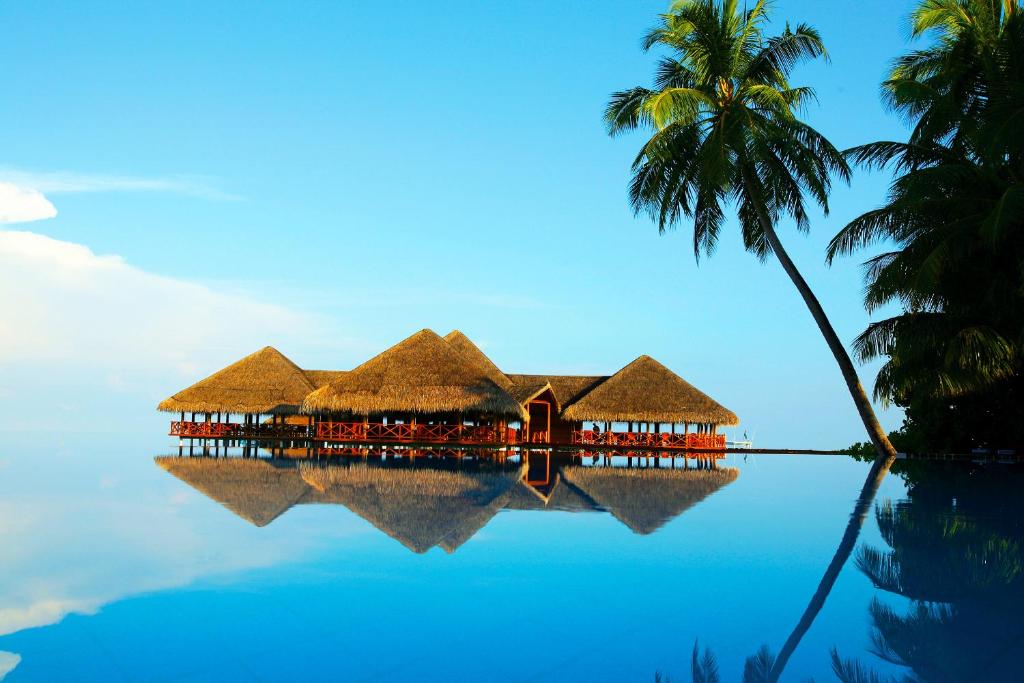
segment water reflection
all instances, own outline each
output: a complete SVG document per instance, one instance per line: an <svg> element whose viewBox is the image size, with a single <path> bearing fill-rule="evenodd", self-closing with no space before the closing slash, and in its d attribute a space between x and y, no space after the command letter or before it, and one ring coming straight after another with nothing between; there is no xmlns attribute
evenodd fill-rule
<svg viewBox="0 0 1024 683"><path fill-rule="evenodd" d="M884 500L876 505L875 518L886 548L863 543L856 552L854 565L879 591L868 606L872 645L869 658L844 658L836 646L830 651L834 676L844 683L951 683L963 681L1020 681L1024 655L1024 623L1020 618L1024 604L1024 506L1020 493L1024 478L1020 467L942 462L911 462L893 468L909 485L905 501ZM836 582L831 570L846 563L850 553L850 530L860 528L860 510L874 498L870 477L854 509L848 530L819 589L784 648L786 659L774 656L767 644L744 662L743 683L778 681L789 657L813 622ZM720 681L714 652L694 645L691 661L691 680L712 683ZM898 676L886 677L874 669L882 663L903 669Z"/></svg>
<svg viewBox="0 0 1024 683"><path fill-rule="evenodd" d="M256 527L266 526L296 505L319 504L342 505L415 553L424 553L435 546L452 553L470 539L502 510L538 510L580 512L608 512L636 534L650 534L738 477L738 469L717 467L703 459L699 468L673 458L670 467L652 467L650 457L634 467L634 457L590 455L582 457L561 456L548 451L511 456L473 453L449 457L380 451L358 457L313 460L282 457L158 457L154 460L162 468Z"/></svg>
<svg viewBox="0 0 1024 683"><path fill-rule="evenodd" d="M847 458L751 458L740 477L725 467L698 470L695 461L638 459L639 455L485 457L441 452L384 456L323 457L203 458L112 458L101 468L95 458L68 457L58 469L24 457L10 470L4 560L0 566L8 590L1 602L0 673L5 683L23 680L134 680L203 678L210 680L621 680L650 680L658 667L675 683L690 681L691 653L699 635L698 680L715 680L705 648L718 655L722 680L776 680L831 680L830 651L835 646L838 680L1016 680L1024 633L1017 617L1024 606L1021 477L1014 469L933 463L901 463L880 491L862 490L866 467ZM511 632L546 636L560 644L510 671L505 647L441 648L435 638L406 637L417 633L470 634L477 642L500 643ZM788 662L775 657L812 596L809 629L798 634ZM10 615L60 600L72 616L30 620ZM331 654L331 664L286 656L297 646ZM273 633L281 647L267 647L265 639L224 637L242 632ZM838 580L818 582L830 560L840 568ZM862 538L846 536L866 510ZM590 631L622 634L594 644Z"/></svg>
<svg viewBox="0 0 1024 683"><path fill-rule="evenodd" d="M914 681L1020 681L1024 646L1024 624L1020 617L1024 604L1024 504L1020 494L1024 479L1019 469L968 464L917 463L903 472L909 484L907 500L882 502L876 509L876 519L887 547L861 546L856 557L856 565L882 593L869 605L874 656L907 668ZM842 680L852 680L858 664L835 655L836 669Z"/></svg>

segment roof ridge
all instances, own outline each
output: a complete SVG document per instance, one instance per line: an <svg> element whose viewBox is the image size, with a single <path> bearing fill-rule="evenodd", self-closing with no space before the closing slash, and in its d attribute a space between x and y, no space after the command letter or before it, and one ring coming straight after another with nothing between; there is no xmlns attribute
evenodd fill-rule
<svg viewBox="0 0 1024 683"><path fill-rule="evenodd" d="M365 414L394 411L420 413L461 412L495 413L524 417L523 408L492 375L486 368L431 330L426 328L393 345L381 353L307 396L302 408L303 412L338 411Z"/></svg>

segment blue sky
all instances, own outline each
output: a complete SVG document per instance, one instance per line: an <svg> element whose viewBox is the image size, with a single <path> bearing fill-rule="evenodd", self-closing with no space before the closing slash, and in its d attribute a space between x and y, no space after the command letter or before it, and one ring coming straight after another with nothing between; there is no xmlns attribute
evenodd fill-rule
<svg viewBox="0 0 1024 683"><path fill-rule="evenodd" d="M629 165L642 137L607 138L600 115L611 91L649 82L655 58L640 51L639 39L667 2L593 2L297 3L6 3L0 6L0 49L7 106L0 107L0 180L43 195L58 215L0 230L0 300L12 324L0 336L0 406L8 410L8 429L43 427L29 415L11 418L27 396L56 388L89 398L55 406L70 417L96 412L98 426L114 411L133 410L149 419L155 401L245 353L272 342L305 367L346 368L422 327L463 329L509 372L611 373L643 352L659 359L738 413L761 446L836 447L862 437L857 417L823 341L778 263L759 264L729 230L714 257L695 265L686 228L660 238L648 220L631 215L626 199ZM775 3L775 21L809 21L824 34L832 62L803 67L793 80L815 86L821 100L806 116L840 147L904 135L903 126L881 105L877 87L891 59L907 48L907 2L827 3L791 0ZM857 259L824 268L824 244L847 220L882 201L888 178L862 172L834 194L832 216L813 220L810 238L783 225L782 236L844 338L849 341L866 325ZM882 421L896 427L901 416L889 410Z"/></svg>

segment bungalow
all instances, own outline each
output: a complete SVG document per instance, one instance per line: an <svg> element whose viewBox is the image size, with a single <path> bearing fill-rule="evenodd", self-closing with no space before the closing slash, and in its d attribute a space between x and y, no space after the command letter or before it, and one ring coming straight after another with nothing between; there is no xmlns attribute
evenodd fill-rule
<svg viewBox="0 0 1024 683"><path fill-rule="evenodd" d="M725 448L725 438L717 428L739 424L737 416L649 356L641 356L610 376L537 375L505 373L458 329L443 337L425 328L350 371L303 370L271 346L236 362L161 402L157 409L178 414L169 434L190 439L267 439L336 444L433 444L506 446L522 443L605 448L717 450Z"/></svg>

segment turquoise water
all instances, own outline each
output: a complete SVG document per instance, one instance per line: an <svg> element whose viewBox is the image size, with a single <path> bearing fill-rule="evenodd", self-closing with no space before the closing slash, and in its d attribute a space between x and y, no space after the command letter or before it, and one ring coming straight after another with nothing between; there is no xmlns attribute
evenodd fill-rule
<svg viewBox="0 0 1024 683"><path fill-rule="evenodd" d="M723 681L741 681L745 660L764 646L777 653L806 608L845 531L869 466L841 456L730 456L719 464L737 473L711 481L699 471L660 471L649 481L553 464L554 486L526 487L520 464L460 466L440 474L427 464L335 473L326 479L286 461L230 461L226 470L182 470L153 456L171 452L166 439L134 438L113 443L85 435L45 445L45 439L10 439L0 462L0 668L4 681L651 681L658 671L676 681L689 681L693 644L714 652ZM918 676L918 680L1012 680L1023 646L1019 476L1014 470L927 463L888 477L823 608L789 660L781 680L833 681L831 649L883 675ZM403 505L394 496L402 486L416 494Z"/></svg>

